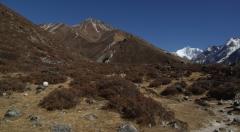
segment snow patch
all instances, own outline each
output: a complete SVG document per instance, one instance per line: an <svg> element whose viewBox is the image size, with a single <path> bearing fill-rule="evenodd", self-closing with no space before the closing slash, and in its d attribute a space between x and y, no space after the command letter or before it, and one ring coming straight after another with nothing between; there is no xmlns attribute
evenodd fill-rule
<svg viewBox="0 0 240 132"><path fill-rule="evenodd" d="M100 32L97 28L97 27L96 23L92 22L92 24L96 32Z"/></svg>

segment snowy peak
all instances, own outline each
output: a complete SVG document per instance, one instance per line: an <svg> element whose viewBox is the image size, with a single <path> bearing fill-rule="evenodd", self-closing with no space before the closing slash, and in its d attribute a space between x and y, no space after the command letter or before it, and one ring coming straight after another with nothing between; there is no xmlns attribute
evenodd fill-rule
<svg viewBox="0 0 240 132"><path fill-rule="evenodd" d="M230 39L227 43L226 45L229 46L234 47L235 46L239 46L240 44L240 38L230 38Z"/></svg>
<svg viewBox="0 0 240 132"><path fill-rule="evenodd" d="M221 63L228 59L231 55L232 54L239 49L240 49L240 40L239 38L233 39L235 38L231 38L221 50L220 49L219 56L223 56L222 57L221 59L217 61L217 63Z"/></svg>
<svg viewBox="0 0 240 132"><path fill-rule="evenodd" d="M191 60L195 58L204 51L198 48L185 47L185 48L178 50L176 52L177 55L183 58L187 58L187 59Z"/></svg>
<svg viewBox="0 0 240 132"><path fill-rule="evenodd" d="M229 64L234 63L238 60L240 59L239 53L240 51L240 39L238 38L230 38L226 43L226 44L218 46L213 46L209 47L195 59L194 60L195 62L200 63L208 64L217 63L225 63Z"/></svg>

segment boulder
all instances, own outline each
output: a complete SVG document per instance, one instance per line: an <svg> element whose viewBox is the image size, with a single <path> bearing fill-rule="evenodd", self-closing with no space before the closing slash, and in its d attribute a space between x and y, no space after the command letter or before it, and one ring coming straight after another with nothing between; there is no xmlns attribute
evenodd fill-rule
<svg viewBox="0 0 240 132"><path fill-rule="evenodd" d="M52 132L71 132L72 130L70 126L66 124L56 124L52 126L51 131Z"/></svg>
<svg viewBox="0 0 240 132"><path fill-rule="evenodd" d="M8 110L7 111L4 116L4 118L8 118L6 119L12 118L16 118L21 116L21 111L15 108L12 108Z"/></svg>
<svg viewBox="0 0 240 132"><path fill-rule="evenodd" d="M98 117L94 114L88 114L83 117L86 119L92 121L96 120Z"/></svg>
<svg viewBox="0 0 240 132"><path fill-rule="evenodd" d="M118 130L118 132L138 132L138 131L132 124L126 123L122 125L121 125Z"/></svg>

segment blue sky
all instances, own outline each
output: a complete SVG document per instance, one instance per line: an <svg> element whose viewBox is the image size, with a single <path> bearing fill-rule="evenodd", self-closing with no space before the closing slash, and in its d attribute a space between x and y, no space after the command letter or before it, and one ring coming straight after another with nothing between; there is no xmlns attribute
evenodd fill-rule
<svg viewBox="0 0 240 132"><path fill-rule="evenodd" d="M169 51L173 51L186 46L205 48L210 45L216 45L223 44L231 37L240 37L240 0L0 0L0 2L15 10L35 23L40 24L40 23L61 22L69 24L76 24L85 19L91 17L105 21L113 26L134 34L148 41L161 48Z"/></svg>

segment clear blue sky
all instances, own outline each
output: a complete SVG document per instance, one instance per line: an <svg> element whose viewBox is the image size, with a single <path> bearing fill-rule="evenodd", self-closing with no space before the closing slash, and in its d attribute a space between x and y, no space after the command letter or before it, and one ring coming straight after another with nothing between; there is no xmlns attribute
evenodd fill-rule
<svg viewBox="0 0 240 132"><path fill-rule="evenodd" d="M40 24L40 23L61 22L69 24L76 24L85 19L91 17L102 20L116 27L137 35L163 49L170 51L174 51L185 46L204 48L210 45L217 44L223 44L231 37L240 37L240 0L0 0L2 3L15 10L35 23Z"/></svg>

